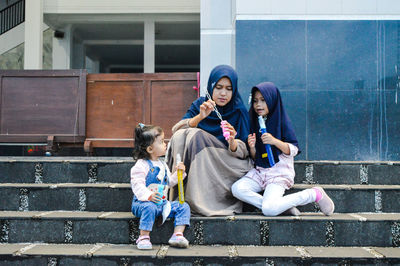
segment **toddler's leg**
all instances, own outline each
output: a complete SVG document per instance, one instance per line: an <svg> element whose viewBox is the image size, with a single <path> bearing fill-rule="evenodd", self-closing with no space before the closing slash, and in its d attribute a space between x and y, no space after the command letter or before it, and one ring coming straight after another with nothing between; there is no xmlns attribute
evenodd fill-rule
<svg viewBox="0 0 400 266"><path fill-rule="evenodd" d="M132 206L132 212L136 217L140 217L140 222L139 229L145 231L152 231L153 225L155 221L155 218L160 215L162 209L152 202L140 202L142 203L138 203L136 207Z"/></svg>
<svg viewBox="0 0 400 266"><path fill-rule="evenodd" d="M186 203L180 204L179 202L173 201L175 202L171 202L171 212L169 216L170 218L175 217L174 226L175 226L173 235L171 237L168 242L171 246L177 247L186 248L189 246L189 242L183 235L184 230L187 225L190 225L190 208L188 204Z"/></svg>
<svg viewBox="0 0 400 266"><path fill-rule="evenodd" d="M301 205L305 205L315 201L315 191L312 189L308 189L295 193L288 195L283 197L285 192L285 188L277 184L269 184L266 188L264 192L264 197L262 207L263 214L267 216L274 216L278 215L291 208Z"/></svg>
<svg viewBox="0 0 400 266"><path fill-rule="evenodd" d="M149 235L152 229L155 219L159 214L161 210L157 205L151 202L132 202L132 212L136 217L140 217L140 223L139 227L140 231L140 236L136 241L138 249L152 249L152 245L150 241L150 237Z"/></svg>
<svg viewBox="0 0 400 266"><path fill-rule="evenodd" d="M172 201L174 202L171 202L171 211L169 217L170 218L175 218L174 225L175 227L179 226L185 226L190 225L190 208L188 204L186 202L182 204L176 201Z"/></svg>
<svg viewBox="0 0 400 266"><path fill-rule="evenodd" d="M232 191L233 196L244 202L248 203L260 209L262 209L262 204L263 198L258 192L262 191L262 188L257 182L250 178L247 177L243 177L237 181L233 184L231 189Z"/></svg>

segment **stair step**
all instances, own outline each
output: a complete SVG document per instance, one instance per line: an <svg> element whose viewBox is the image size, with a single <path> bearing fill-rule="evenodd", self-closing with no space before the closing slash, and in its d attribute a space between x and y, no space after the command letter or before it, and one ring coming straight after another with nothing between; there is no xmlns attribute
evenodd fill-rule
<svg viewBox="0 0 400 266"><path fill-rule="evenodd" d="M240 245L273 246L288 245L311 246L367 246L400 247L400 213L356 213L344 214L336 213L328 217L321 214L311 213L305 213L301 216L297 217L286 216L268 217L257 215L242 215L223 217L191 217L191 227L184 233L192 244L207 245L221 244L226 245ZM0 242L7 243L37 242L87 244L102 242L117 244L126 244L133 243L138 236L138 219L128 212L72 212L64 211L32 212L1 211L0 216ZM162 244L172 233L174 221L168 220L164 226L154 228L152 239L153 244Z"/></svg>
<svg viewBox="0 0 400 266"><path fill-rule="evenodd" d="M37 182L50 183L67 183L71 182L75 183L106 182L120 183L129 182L130 176L130 169L134 164L133 158L128 157L0 157L0 182L6 183L33 183ZM371 184L394 185L398 184L398 177L400 174L400 161L394 161L380 162L370 161L361 162L357 161L295 161L295 169L296 173L295 182L298 183L343 184Z"/></svg>
<svg viewBox="0 0 400 266"><path fill-rule="evenodd" d="M187 249L179 249L163 245L154 245L152 250L139 250L133 245L116 245L104 243L100 243L89 245L65 244L27 243L25 244L0 244L0 263L4 265L20 263L33 265L124 265L132 263L139 264L158 264L162 265L177 264L204 265L209 264L230 265L234 264L259 265L280 265L327 264L347 265L352 264L400 264L400 248L368 247L343 247L291 246L276 246L272 247L266 246L206 246L192 245Z"/></svg>
<svg viewBox="0 0 400 266"><path fill-rule="evenodd" d="M0 202L5 203L0 206L0 210L45 211L59 210L84 211L129 211L131 207L132 193L129 183L61 183L57 184L45 183L38 184L32 183L0 183ZM321 185L327 192L336 204L336 212L342 213L357 212L396 212L400 210L400 201L392 199L400 198L400 185ZM296 184L293 189L288 191L289 194L305 189L313 187L315 185L307 184ZM317 204L309 204L298 208L302 211L309 212L318 212ZM250 210L255 210L255 208L250 208Z"/></svg>

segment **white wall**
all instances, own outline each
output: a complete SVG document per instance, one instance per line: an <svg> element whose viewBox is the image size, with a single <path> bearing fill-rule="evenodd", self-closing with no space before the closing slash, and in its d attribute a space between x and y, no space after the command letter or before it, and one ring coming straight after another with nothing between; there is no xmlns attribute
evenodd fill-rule
<svg viewBox="0 0 400 266"><path fill-rule="evenodd" d="M234 67L234 26L232 10L233 10L232 0L201 0L201 16L200 57L200 72L201 94L204 95L205 90L210 72L215 66L222 64L230 65Z"/></svg>
<svg viewBox="0 0 400 266"><path fill-rule="evenodd" d="M44 13L52 13L65 14L69 13L76 14L85 13L90 14L97 13L120 14L124 14L128 13L132 14L155 13L199 13L200 9L200 0L142 0L140 1L126 0L51 0L44 0Z"/></svg>
<svg viewBox="0 0 400 266"><path fill-rule="evenodd" d="M373 19L377 18L382 19L397 19L400 14L400 0L236 0L236 19L324 19Z"/></svg>

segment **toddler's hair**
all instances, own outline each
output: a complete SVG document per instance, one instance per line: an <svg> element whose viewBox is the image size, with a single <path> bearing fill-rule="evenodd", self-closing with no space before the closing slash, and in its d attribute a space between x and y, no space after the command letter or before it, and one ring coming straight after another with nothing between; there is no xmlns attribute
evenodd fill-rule
<svg viewBox="0 0 400 266"><path fill-rule="evenodd" d="M133 158L134 160L143 159L150 159L150 155L147 151L146 149L151 145L152 145L155 140L157 136L161 135L163 131L161 127L152 125L146 125L140 124L135 127L135 139L133 151Z"/></svg>

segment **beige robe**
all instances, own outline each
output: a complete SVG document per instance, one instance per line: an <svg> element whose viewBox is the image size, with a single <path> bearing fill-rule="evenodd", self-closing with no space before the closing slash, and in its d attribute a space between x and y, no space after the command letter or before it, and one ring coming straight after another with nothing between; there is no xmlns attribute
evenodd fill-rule
<svg viewBox="0 0 400 266"><path fill-rule="evenodd" d="M191 206L191 212L206 216L214 216L219 215L224 216L242 212L242 203L234 197L231 192L231 188L232 184L247 173L253 166L252 162L249 157L245 143L237 138L238 146L237 151L232 152L220 141L216 137L201 129L187 127L188 118L177 123L173 128L173 135L170 142L166 157L167 163L171 169L176 163L176 154L179 153L186 167L186 172L188 175L185 182L185 201Z"/></svg>

